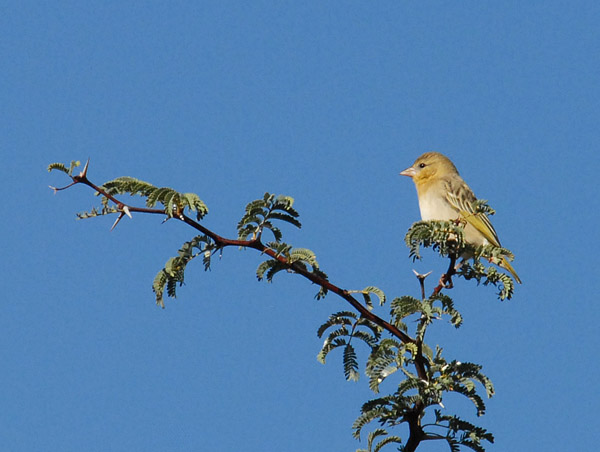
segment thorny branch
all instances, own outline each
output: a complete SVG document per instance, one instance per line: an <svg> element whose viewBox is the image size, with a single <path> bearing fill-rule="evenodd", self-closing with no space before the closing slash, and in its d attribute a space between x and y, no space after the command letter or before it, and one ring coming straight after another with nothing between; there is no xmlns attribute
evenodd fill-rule
<svg viewBox="0 0 600 452"><path fill-rule="evenodd" d="M396 327L375 314L353 297L350 292L335 285L326 279L296 264L262 243L259 237L249 240L239 240L222 237L186 215L181 211L174 217L211 238L219 249L230 246L251 248L263 253L285 265L291 270L318 285L338 295L346 301L365 318L379 326L405 343L411 343L417 345L418 352L414 362L417 373L420 379L427 381L426 360L422 353L422 340L414 339ZM71 175L72 183L62 188L51 187L55 192L64 190L78 184L82 184L91 188L114 203L120 214L112 227L113 229L125 214L131 218L131 213L165 214L163 209L150 208L131 206L122 202L88 179L87 172L89 164L89 159L83 170L77 175ZM415 404L414 408L407 420L410 428L409 437L404 450L408 452L415 450L419 443L425 439L425 434L421 425L421 419L424 408L421 404ZM451 254L449 267L446 273L441 276L438 286L434 290L432 296L440 293L442 289L452 287L452 276L457 273L455 268L456 256ZM431 272L424 275L416 274L420 282L422 299L426 298L424 280Z"/></svg>
<svg viewBox="0 0 600 452"><path fill-rule="evenodd" d="M457 272L456 267L456 261L457 257L455 253L450 253L449 258L450 256L450 261L448 269L440 278L438 285L434 289L432 296L438 295L441 291L441 290L445 288L450 289L453 287L452 278Z"/></svg>

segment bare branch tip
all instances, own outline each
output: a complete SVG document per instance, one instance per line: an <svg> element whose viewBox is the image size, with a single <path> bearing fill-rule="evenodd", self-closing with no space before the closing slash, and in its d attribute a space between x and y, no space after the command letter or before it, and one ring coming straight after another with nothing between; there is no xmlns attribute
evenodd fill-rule
<svg viewBox="0 0 600 452"><path fill-rule="evenodd" d="M58 188L53 186L49 186L54 192L55 195L58 191L61 191L71 187L79 182L75 181L70 184L66 186Z"/></svg>

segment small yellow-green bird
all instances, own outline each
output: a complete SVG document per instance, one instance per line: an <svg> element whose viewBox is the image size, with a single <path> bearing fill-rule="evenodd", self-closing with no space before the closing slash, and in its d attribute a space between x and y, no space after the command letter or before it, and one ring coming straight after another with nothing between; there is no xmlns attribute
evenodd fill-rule
<svg viewBox="0 0 600 452"><path fill-rule="evenodd" d="M454 164L443 154L436 152L428 152L418 157L412 166L404 170L399 174L411 177L416 186L421 217L423 221L436 220L442 220L447 221L460 219L465 221L464 233L465 241L470 244L476 246L491 244L500 248L500 242L496 232L486 214L474 212L473 202L477 199L472 191L459 174ZM521 280L506 258L502 256L502 261L498 264L509 271L517 282L521 284ZM470 256L462 256L466 259Z"/></svg>

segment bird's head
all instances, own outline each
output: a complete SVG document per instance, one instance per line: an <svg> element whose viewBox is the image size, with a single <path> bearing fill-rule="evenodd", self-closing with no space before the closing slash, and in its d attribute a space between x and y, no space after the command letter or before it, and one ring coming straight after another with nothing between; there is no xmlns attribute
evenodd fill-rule
<svg viewBox="0 0 600 452"><path fill-rule="evenodd" d="M411 177L416 184L424 182L436 177L442 177L445 175L454 173L458 174L456 167L454 165L447 157L440 153L436 152L427 152L418 157L412 166L399 173L401 175Z"/></svg>

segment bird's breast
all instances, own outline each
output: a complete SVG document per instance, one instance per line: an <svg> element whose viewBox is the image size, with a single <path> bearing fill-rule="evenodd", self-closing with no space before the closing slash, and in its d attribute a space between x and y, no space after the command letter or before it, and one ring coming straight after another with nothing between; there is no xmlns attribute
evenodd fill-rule
<svg viewBox="0 0 600 452"><path fill-rule="evenodd" d="M448 202L444 197L431 192L435 190L431 190L419 197L419 206L422 220L428 221L433 220L453 220L458 218L459 214Z"/></svg>

